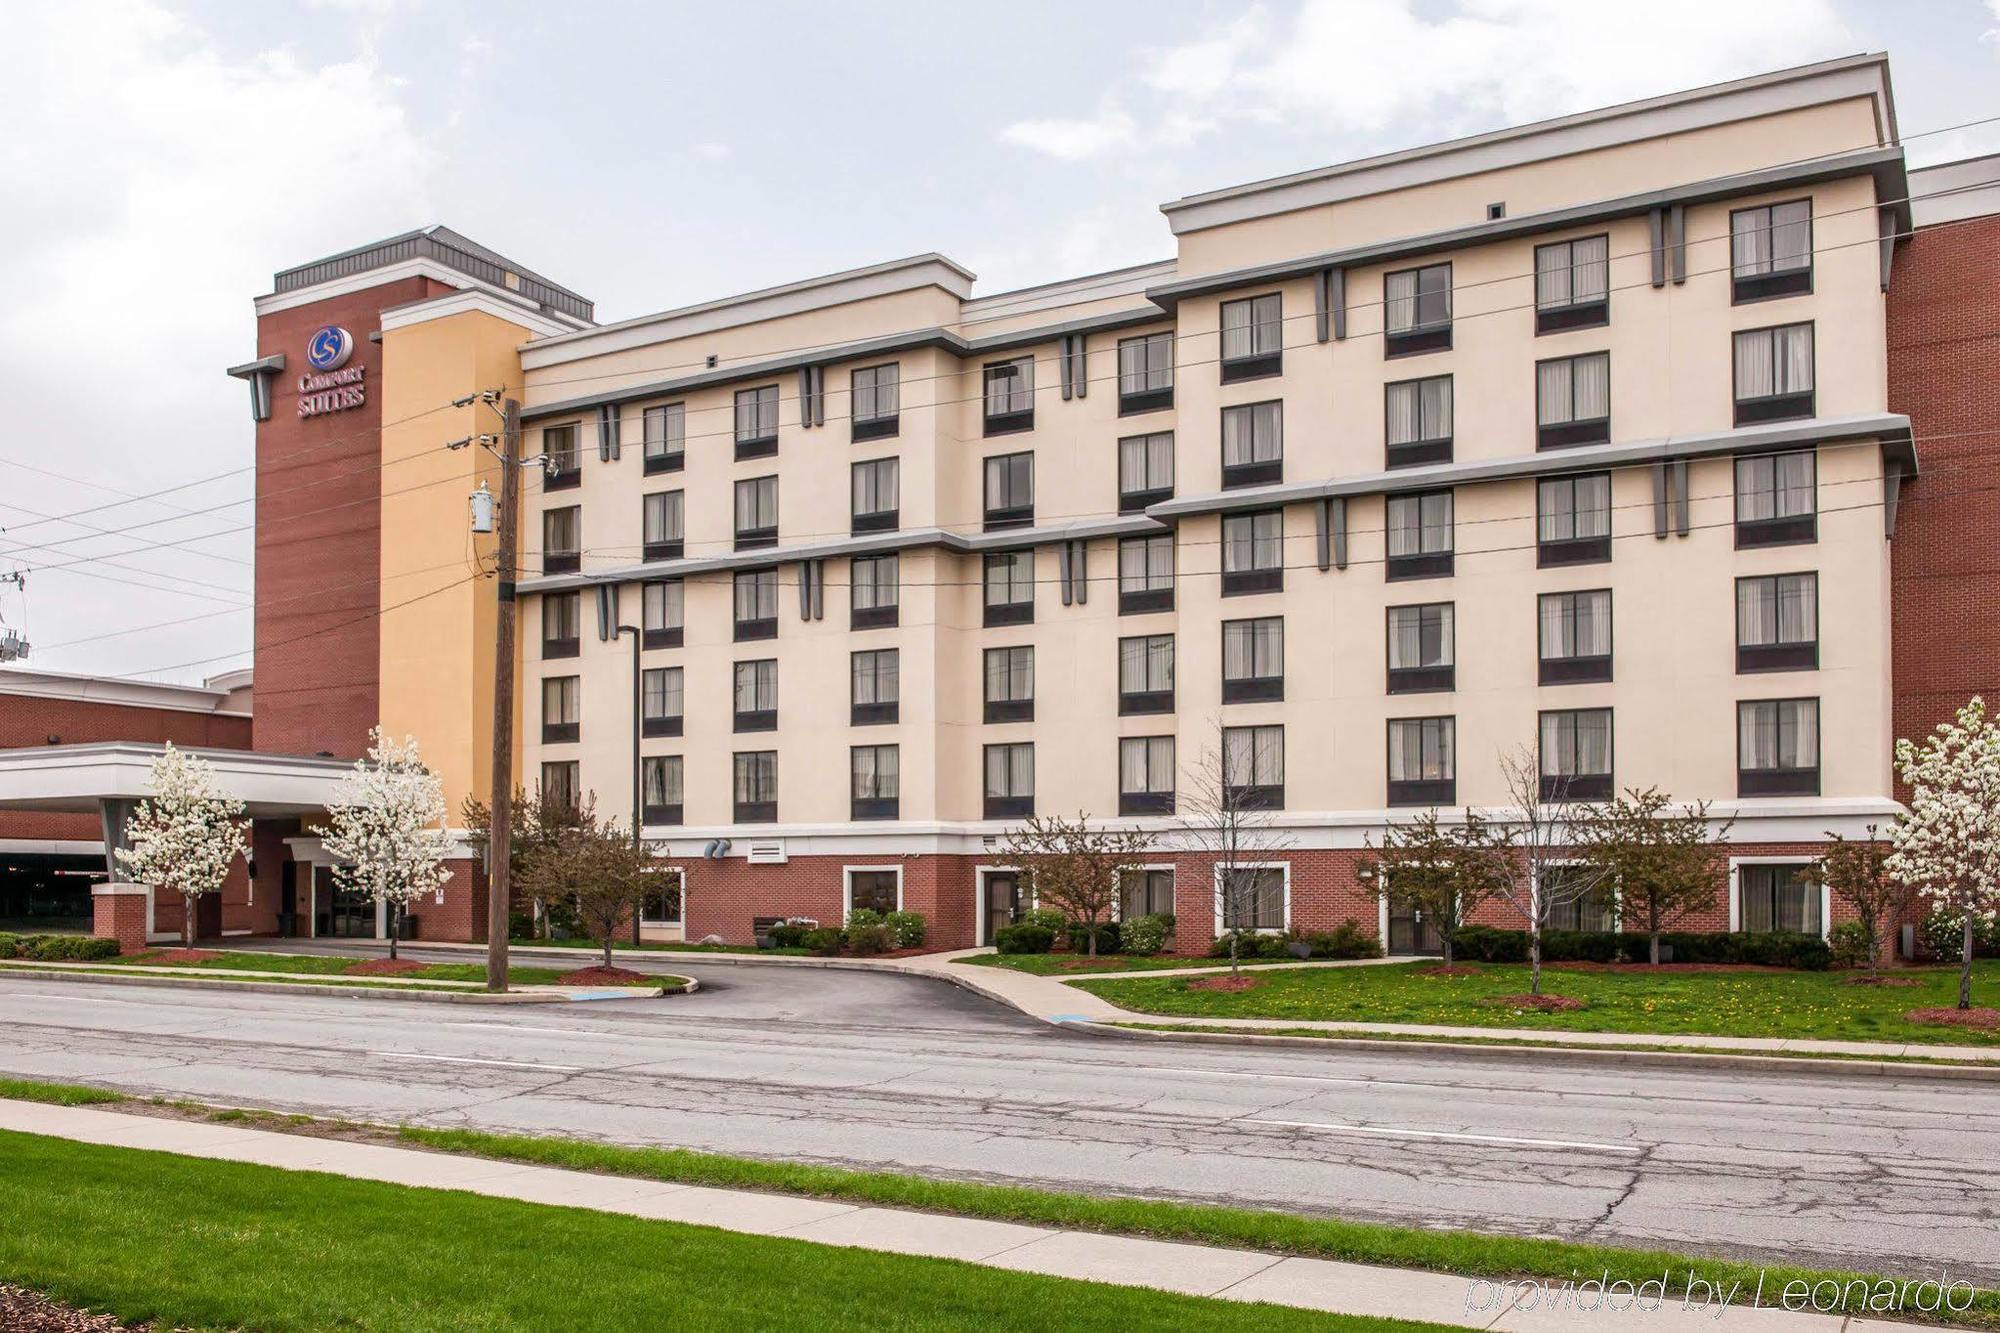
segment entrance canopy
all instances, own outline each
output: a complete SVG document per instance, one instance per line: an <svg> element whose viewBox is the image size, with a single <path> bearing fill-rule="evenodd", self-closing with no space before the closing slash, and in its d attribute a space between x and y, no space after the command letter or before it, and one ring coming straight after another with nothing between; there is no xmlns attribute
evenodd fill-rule
<svg viewBox="0 0 2000 1333"><path fill-rule="evenodd" d="M149 773L166 746L156 743L110 742L0 750L0 810L28 810L99 815L109 806L133 803L153 795ZM237 750L187 749L211 765L220 793L244 801L249 818L293 818L325 812L343 779L353 771L349 760Z"/></svg>

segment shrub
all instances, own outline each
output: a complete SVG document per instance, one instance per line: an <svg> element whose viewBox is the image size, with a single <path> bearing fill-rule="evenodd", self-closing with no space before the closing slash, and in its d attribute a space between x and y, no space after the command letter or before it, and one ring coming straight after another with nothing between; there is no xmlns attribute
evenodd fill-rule
<svg viewBox="0 0 2000 1333"><path fill-rule="evenodd" d="M54 935L28 939L17 939L15 948L36 961L98 961L118 956L121 951L116 940L78 935ZM22 950L22 946L32 944L30 948Z"/></svg>
<svg viewBox="0 0 2000 1333"><path fill-rule="evenodd" d="M1865 967L1869 962L1866 930L1859 921L1847 921L1835 925L1830 932L1828 940L1833 966L1841 968Z"/></svg>
<svg viewBox="0 0 2000 1333"><path fill-rule="evenodd" d="M1382 953L1381 945L1375 938L1363 932L1355 921L1349 919L1332 931L1308 935L1306 939L1314 959L1353 959L1379 957Z"/></svg>
<svg viewBox="0 0 2000 1333"><path fill-rule="evenodd" d="M830 927L818 927L806 932L800 942L813 954L821 956L834 956L840 952L843 941L841 930Z"/></svg>
<svg viewBox="0 0 2000 1333"><path fill-rule="evenodd" d="M0 959L16 959L19 955L19 950L17 938L10 934L0 934Z"/></svg>
<svg viewBox="0 0 2000 1333"><path fill-rule="evenodd" d="M1173 930L1174 921L1171 915L1153 914L1136 917L1119 925L1119 945L1124 953L1145 955L1156 954L1163 949Z"/></svg>
<svg viewBox="0 0 2000 1333"><path fill-rule="evenodd" d="M1478 925L1466 925L1459 928L1455 936L1455 960L1495 963L1524 963L1528 956L1528 938L1526 932Z"/></svg>
<svg viewBox="0 0 2000 1333"><path fill-rule="evenodd" d="M895 911L886 916L885 923L894 935L896 948L911 949L922 947L927 937L927 921L923 914L911 911Z"/></svg>
<svg viewBox="0 0 2000 1333"><path fill-rule="evenodd" d="M1542 938L1542 956L1545 961L1610 963L1622 961L1625 951L1625 939L1616 933L1552 929L1544 931ZM1639 957L1647 956L1642 944Z"/></svg>
<svg viewBox="0 0 2000 1333"><path fill-rule="evenodd" d="M807 936L813 928L794 921L783 921L767 930L767 936L773 948L797 948L804 945Z"/></svg>
<svg viewBox="0 0 2000 1333"><path fill-rule="evenodd" d="M1037 907L1029 910L1023 915L1021 923L1035 924L1049 930L1053 936L1059 936L1067 930L1070 924L1067 915L1057 909Z"/></svg>
<svg viewBox="0 0 2000 1333"><path fill-rule="evenodd" d="M1239 959L1278 958L1285 956L1290 939L1286 934L1238 930L1221 934L1210 947L1210 956L1225 958L1230 957L1232 937L1236 942L1236 955Z"/></svg>
<svg viewBox="0 0 2000 1333"><path fill-rule="evenodd" d="M1024 921L1001 928L995 935L995 946L999 953L1008 955L1041 954L1050 952L1055 938L1054 932L1044 925L1030 921Z"/></svg>
<svg viewBox="0 0 2000 1333"><path fill-rule="evenodd" d="M1918 940L1921 951L1934 960L1956 962L1962 955L1962 917L1935 907L1918 926ZM2000 919L1988 918L1975 924L1974 951L1976 957L2000 955Z"/></svg>
<svg viewBox="0 0 2000 1333"><path fill-rule="evenodd" d="M875 909L857 908L849 911L845 925L849 928L878 926L886 923L886 917Z"/></svg>
<svg viewBox="0 0 2000 1333"><path fill-rule="evenodd" d="M871 956L887 952L895 948L895 935L888 925L881 923L866 924L850 925L845 932L845 942L849 951L858 956Z"/></svg>
<svg viewBox="0 0 2000 1333"><path fill-rule="evenodd" d="M1100 955L1117 953L1120 943L1120 931L1116 922L1098 922L1095 928L1096 940L1096 953ZM1068 948L1072 953L1085 954L1090 953L1090 942L1091 928L1082 922L1071 922L1066 927L1065 936Z"/></svg>

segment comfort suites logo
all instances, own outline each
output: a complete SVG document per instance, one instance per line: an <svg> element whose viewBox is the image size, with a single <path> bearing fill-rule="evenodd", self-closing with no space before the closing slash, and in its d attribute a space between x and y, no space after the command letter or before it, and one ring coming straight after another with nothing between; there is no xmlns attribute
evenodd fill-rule
<svg viewBox="0 0 2000 1333"><path fill-rule="evenodd" d="M362 406L365 401L364 366L347 366L354 349L354 340L347 330L338 326L328 325L317 329L306 342L305 357L313 372L301 376L298 385L298 415L303 418Z"/></svg>

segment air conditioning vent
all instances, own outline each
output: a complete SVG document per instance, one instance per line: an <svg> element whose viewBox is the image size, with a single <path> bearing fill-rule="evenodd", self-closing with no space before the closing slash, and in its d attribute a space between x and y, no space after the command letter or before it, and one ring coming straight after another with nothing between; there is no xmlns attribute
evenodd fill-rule
<svg viewBox="0 0 2000 1333"><path fill-rule="evenodd" d="M784 841L780 839L766 839L747 843L746 860L751 864L784 864L788 861Z"/></svg>
<svg viewBox="0 0 2000 1333"><path fill-rule="evenodd" d="M982 835L982 849L988 852L998 851L1002 842L998 835Z"/></svg>

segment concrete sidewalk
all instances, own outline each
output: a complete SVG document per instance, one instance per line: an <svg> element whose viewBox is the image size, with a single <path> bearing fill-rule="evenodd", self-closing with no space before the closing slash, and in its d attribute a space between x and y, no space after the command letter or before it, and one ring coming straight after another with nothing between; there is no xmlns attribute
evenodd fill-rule
<svg viewBox="0 0 2000 1333"><path fill-rule="evenodd" d="M1738 1305L1718 1319L1712 1310L1687 1311L1677 1298L1651 1314L1516 1310L1495 1284L1432 1273L999 1222L801 1197L661 1182L102 1110L0 1100L0 1128L83 1142L475 1194L901 1254L952 1259L1013 1271L1329 1312L1421 1320L1469 1328L1524 1328L1555 1323L1629 1326L1636 1316L1650 1329L1767 1329L1795 1333L1860 1333L1871 1321Z"/></svg>

